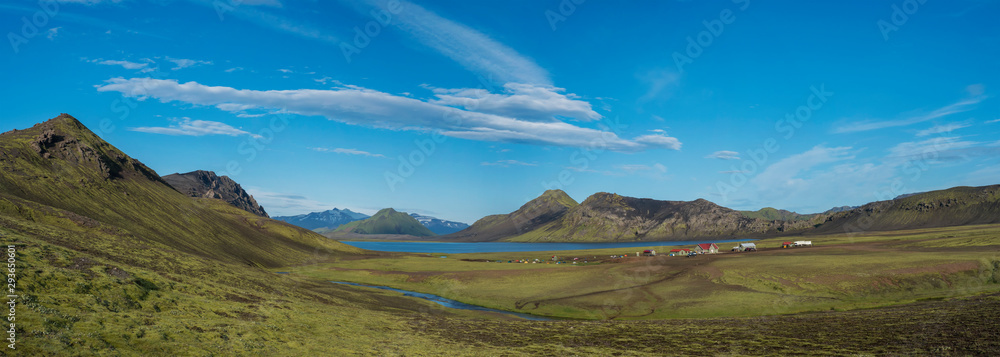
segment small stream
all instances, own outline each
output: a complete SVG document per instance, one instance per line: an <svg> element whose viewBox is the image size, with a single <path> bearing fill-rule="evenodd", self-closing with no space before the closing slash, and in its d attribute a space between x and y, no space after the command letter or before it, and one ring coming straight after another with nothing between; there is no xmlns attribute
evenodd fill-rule
<svg viewBox="0 0 1000 357"><path fill-rule="evenodd" d="M527 320L544 321L548 321L553 319L544 317L508 311L493 309L464 303L435 295L409 291L382 286L367 285L347 282L331 281L332 283L355 286L365 287L386 290L403 293L404 296L420 298L434 302L446 307L456 309L480 311L493 312L516 316Z"/></svg>

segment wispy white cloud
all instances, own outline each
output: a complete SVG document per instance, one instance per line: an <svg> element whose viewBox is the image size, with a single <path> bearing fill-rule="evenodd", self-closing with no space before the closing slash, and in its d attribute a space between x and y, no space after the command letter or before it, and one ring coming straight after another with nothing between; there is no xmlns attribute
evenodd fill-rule
<svg viewBox="0 0 1000 357"><path fill-rule="evenodd" d="M829 148L822 145L819 145L803 153L794 155L778 161L764 169L761 173L754 177L752 181L766 187L772 187L776 189L788 188L801 181L796 178L802 172L807 171L817 166L829 164L835 162L853 159L855 158L852 151L852 147L839 147Z"/></svg>
<svg viewBox="0 0 1000 357"><path fill-rule="evenodd" d="M637 175L642 177L646 177L658 180L666 179L667 167L659 163L652 164L654 165L638 164L628 164L616 166L615 169L618 171L628 175Z"/></svg>
<svg viewBox="0 0 1000 357"><path fill-rule="evenodd" d="M315 200L299 194L268 191L257 187L249 186L244 189L272 216L285 216L302 214L325 211L330 209L337 208L337 206ZM357 209L349 208L353 211L358 211ZM340 208L348 208L346 207L340 206Z"/></svg>
<svg viewBox="0 0 1000 357"><path fill-rule="evenodd" d="M86 5L95 5L105 3L119 3L123 0L59 0L60 3L72 3Z"/></svg>
<svg viewBox="0 0 1000 357"><path fill-rule="evenodd" d="M638 100L639 104L658 100L663 100L669 98L674 93L672 93L679 83L680 75L673 71L662 69L658 69L637 75L637 78L648 87L646 91ZM662 121L661 117L653 115L654 119Z"/></svg>
<svg viewBox="0 0 1000 357"><path fill-rule="evenodd" d="M203 64L206 65L210 65L213 63L210 61L192 60L190 59L174 58L167 56L165 59L175 64L175 67L171 70L177 70Z"/></svg>
<svg viewBox="0 0 1000 357"><path fill-rule="evenodd" d="M581 167L568 166L563 168L582 173L594 173L603 175L608 176L621 177L626 175L622 170L613 171L609 170L599 170Z"/></svg>
<svg viewBox="0 0 1000 357"><path fill-rule="evenodd" d="M514 160L499 160L494 162L482 162L481 165L484 166L498 166L502 167L519 166L539 166L534 163L530 163Z"/></svg>
<svg viewBox="0 0 1000 357"><path fill-rule="evenodd" d="M930 128L918 131L916 134L917 137L922 137L937 134L949 133L956 130L972 126L971 120L966 122L937 125Z"/></svg>
<svg viewBox="0 0 1000 357"><path fill-rule="evenodd" d="M145 62L141 63L124 60L109 60L96 59L92 60L89 60L89 62L98 64L103 65L120 66L126 69L133 70L137 70L146 69L150 67L150 62Z"/></svg>
<svg viewBox="0 0 1000 357"><path fill-rule="evenodd" d="M864 203L855 201L844 202L845 198L868 201L873 200L871 196L883 185L887 185L896 172L893 166L860 161L856 157L857 150L851 147L829 147L818 145L806 151L778 160L762 169L745 172L740 170L724 172L728 175L746 175L750 177L746 185L731 193L721 203L735 205L737 209L758 209L765 206L779 207L804 213L821 212L835 205ZM816 203L833 202L829 207L817 206ZM753 172L760 172L755 177Z"/></svg>
<svg viewBox="0 0 1000 357"><path fill-rule="evenodd" d="M895 127L907 126L971 110L975 108L975 105L988 98L983 95L981 86L977 85L967 87L970 97L937 109L925 114L917 115L906 118L895 120L880 120L849 123L839 126L834 129L834 133L849 133L867 131Z"/></svg>
<svg viewBox="0 0 1000 357"><path fill-rule="evenodd" d="M191 136L219 135L236 136L244 135L259 138L260 136L233 127L227 124L219 122L199 120L193 120L187 117L171 119L176 122L167 127L138 127L128 129L131 131L168 135Z"/></svg>
<svg viewBox="0 0 1000 357"><path fill-rule="evenodd" d="M622 170L627 172L632 173L643 171L651 171L664 173L668 170L663 164L657 163L653 165L637 164L631 164L621 165L617 167Z"/></svg>
<svg viewBox="0 0 1000 357"><path fill-rule="evenodd" d="M1000 165L996 164L988 166L982 167L979 169L968 174L963 178L956 180L955 185L965 185L978 186L995 185L999 183L998 177L1000 177Z"/></svg>
<svg viewBox="0 0 1000 357"><path fill-rule="evenodd" d="M656 134L652 134L650 135L645 135L637 137L633 140L637 143L652 147L656 147L674 150L681 150L682 143L677 138Z"/></svg>
<svg viewBox="0 0 1000 357"><path fill-rule="evenodd" d="M49 40L54 40L54 39L58 34L62 27L54 27L46 31L46 38Z"/></svg>
<svg viewBox="0 0 1000 357"><path fill-rule="evenodd" d="M237 71L241 71L245 69L242 67L234 67L232 68L231 68L224 70L224 72L229 73L235 72Z"/></svg>
<svg viewBox="0 0 1000 357"><path fill-rule="evenodd" d="M386 156L379 154L374 154L370 152L363 151L355 149L337 148L332 149L326 148L312 148L312 150L323 152L327 152L340 154L355 155L371 157L382 158L386 158Z"/></svg>
<svg viewBox="0 0 1000 357"><path fill-rule="evenodd" d="M630 152L658 149L680 150L681 142L676 138L657 134L643 135L630 140L624 139L611 132L577 126L562 121L534 122L488 113L475 112L354 86L325 90L300 89L296 90L243 90L227 87L202 85L196 82L179 83L175 80L166 80L147 78L112 78L96 88L102 92L117 92L142 99L152 97L164 102L180 102L198 105L213 106L226 111L240 111L253 109L270 110L283 110L293 114L323 117L348 124L399 130L440 130L443 135L472 140L506 142L573 147L591 147L599 145L609 150Z"/></svg>
<svg viewBox="0 0 1000 357"><path fill-rule="evenodd" d="M739 153L735 151L730 151L725 150L721 151L717 151L705 157L710 158L726 160L739 160L740 158Z"/></svg>
<svg viewBox="0 0 1000 357"><path fill-rule="evenodd" d="M266 6L275 7L279 8L283 6L282 2L278 0L242 0L240 4L242 5L259 6Z"/></svg>
<svg viewBox="0 0 1000 357"><path fill-rule="evenodd" d="M889 149L890 156L894 158L902 158L906 159L916 157L940 158L943 154L957 150L969 148L982 144L977 142L963 140L958 136L951 136L949 137L937 137L915 142L903 142Z"/></svg>
<svg viewBox="0 0 1000 357"><path fill-rule="evenodd" d="M453 60L470 71L503 83L511 82L542 85L552 85L549 73L528 57L474 29L440 16L416 4L403 0L397 13L391 22L422 44ZM372 7L386 8L386 0L366 0L367 6L359 6L355 8L367 18Z"/></svg>
<svg viewBox="0 0 1000 357"><path fill-rule="evenodd" d="M989 120L983 123L988 124L996 123L1000 122L1000 119L996 119L992 120Z"/></svg>
<svg viewBox="0 0 1000 357"><path fill-rule="evenodd" d="M540 86L517 83L508 83L503 86L505 91L501 94L494 94L481 89L451 89L431 88L434 92L437 99L430 102L437 104L474 110L478 112L495 114L524 120L537 121L557 121L559 116L584 121L598 120L603 117L593 110L590 103L580 100L573 94L562 94L566 89L547 86Z"/></svg>
<svg viewBox="0 0 1000 357"><path fill-rule="evenodd" d="M236 6L231 6L230 1L210 0L187 0L191 2L219 11L221 19L225 20L231 15L262 27L267 28L310 39L318 40L329 44L336 45L340 42L338 38L329 34L329 32L315 25L295 20L266 11L260 8L274 7L278 8L283 7L282 2L275 0L244 0ZM227 4L229 8L222 8L219 4Z"/></svg>

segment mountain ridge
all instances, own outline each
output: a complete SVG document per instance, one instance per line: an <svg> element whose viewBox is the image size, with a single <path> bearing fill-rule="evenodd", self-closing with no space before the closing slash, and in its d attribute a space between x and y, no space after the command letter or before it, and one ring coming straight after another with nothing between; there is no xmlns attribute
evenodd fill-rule
<svg viewBox="0 0 1000 357"><path fill-rule="evenodd" d="M538 197L522 205L519 209L507 214L502 214L487 216L473 223L470 227L458 232L443 236L443 239L467 241L494 241L531 231L543 225L560 218L565 212L579 204L562 190L547 190Z"/></svg>
<svg viewBox="0 0 1000 357"><path fill-rule="evenodd" d="M811 234L838 233L855 233L867 231L884 231L905 229L929 228L978 224L1000 223L1000 185L978 186L979 187L961 186L940 190L911 194L889 200L872 202L859 207L831 214L817 229L804 233Z"/></svg>
<svg viewBox="0 0 1000 357"><path fill-rule="evenodd" d="M600 242L709 239L767 238L792 235L842 233L940 227L973 224L1000 223L1000 185L976 187L959 187L913 194L884 201L878 201L856 207L842 206L818 214L802 214L768 207L757 211L738 211L723 207L704 199L689 201L670 201L630 197L604 192L595 193L578 205L566 208L544 219L529 220L517 230L494 228L510 222L512 216L523 215L521 211L530 206L546 207L548 192L509 214L484 217L465 230L442 238L459 241L573 242Z"/></svg>
<svg viewBox="0 0 1000 357"><path fill-rule="evenodd" d="M251 214L220 200L189 197L177 191L150 168L119 150L99 137L70 115L63 114L27 129L10 131L0 135L0 193L0 213L14 217L32 217L34 210L66 212L109 231L115 231L139 241L156 242L177 251L226 262L256 266L281 266L303 261L316 249L357 255L361 250L331 240L309 231Z"/></svg>
<svg viewBox="0 0 1000 357"><path fill-rule="evenodd" d="M334 232L366 234L373 235L387 234L408 235L419 237L435 236L437 235L410 215L403 212L399 212L391 208L384 208L372 216L363 220L356 221L345 224L334 230Z"/></svg>
<svg viewBox="0 0 1000 357"><path fill-rule="evenodd" d="M278 216L273 218L284 222L315 231L320 230L333 230L344 224L369 218L371 216L361 213L352 211L349 209L342 209L334 208L329 210L318 212L313 212L305 214L292 216Z"/></svg>
<svg viewBox="0 0 1000 357"><path fill-rule="evenodd" d="M198 170L182 174L177 173L161 177L163 180L180 192L189 196L223 200L236 207L262 217L269 217L265 209L259 205L257 201L237 183L227 176L218 176L215 172Z"/></svg>
<svg viewBox="0 0 1000 357"><path fill-rule="evenodd" d="M465 229L469 227L469 225L465 223L445 220L439 218L413 213L408 214L436 234L439 235L444 235L454 233Z"/></svg>
<svg viewBox="0 0 1000 357"><path fill-rule="evenodd" d="M579 205L570 209L561 217L531 231L504 239L508 241L539 242L545 241L558 242L608 242L631 241L686 240L697 238L721 238L761 236L773 231L784 230L798 223L769 221L746 217L740 212L723 207L703 199L691 201L668 201L622 196L614 193L600 192L589 197Z"/></svg>

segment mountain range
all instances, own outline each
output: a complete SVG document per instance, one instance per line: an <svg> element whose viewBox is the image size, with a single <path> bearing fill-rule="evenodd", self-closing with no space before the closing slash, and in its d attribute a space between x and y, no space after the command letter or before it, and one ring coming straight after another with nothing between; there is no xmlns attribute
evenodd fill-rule
<svg viewBox="0 0 1000 357"><path fill-rule="evenodd" d="M371 217L365 214L352 211L348 209L339 209L335 208L330 210L293 216L283 216L273 217L274 219L282 221L304 228L316 231L321 230L332 230L351 222L365 219Z"/></svg>
<svg viewBox="0 0 1000 357"><path fill-rule="evenodd" d="M859 207L839 207L823 213L806 215L770 208L754 211L736 211L702 199L691 201L670 201L629 197L607 192L596 193L579 203L560 190L550 190L511 213L486 216L463 230L460 223L384 209L371 217L347 210L333 210L295 217L276 217L313 229L338 227L336 231L363 234L399 234L426 237L443 233L441 240L478 241L570 242L685 240L700 238L750 238L797 234L816 234L920 228L1000 222L1000 200L997 186L963 187L905 195L886 201L873 202ZM79 211L101 222L110 222L124 230L193 251L221 252L265 265L260 244L227 242L227 249L211 249L216 237L246 230L206 222L216 220L228 223L233 212L213 202L223 202L262 218L268 217L264 209L233 180L207 171L198 171L161 177L152 170L103 141L69 115L63 115L28 129L4 133L0 161L4 174L0 178L3 195L11 202L22 200L73 212ZM187 198L195 197L203 208L182 210L183 214L165 214L162 203L178 201L174 194L188 197L174 208L190 207ZM173 231L174 226L199 234L196 244ZM258 234L239 234L236 241L253 241ZM238 226L256 221L239 219ZM198 219L189 218L194 211L201 212ZM224 219L218 213L231 216Z"/></svg>
<svg viewBox="0 0 1000 357"><path fill-rule="evenodd" d="M372 294L293 274L275 274L274 269L343 260L363 260L377 254L349 246L297 226L252 213L214 195L182 193L150 168L98 137L74 118L64 114L27 129L0 133L0 234L11 253L16 250L18 326L21 355L59 355L68 350L160 351L168 355L249 354L281 353L279 349L246 348L274 343L291 348L331 335L346 336L357 345L376 344L388 338L408 338L415 330L408 324L429 306L396 296ZM560 190L550 190L511 213L484 217L465 230L432 239L479 241L616 241L843 233L974 224L1000 223L1000 185L932 191L793 221L777 219L788 213L764 211L758 218L704 201L664 201L599 192L578 203ZM415 216L386 208L370 218L347 223L342 229L353 232L434 236ZM325 343L319 349L303 349L300 354L324 354ZM396 326L405 326L388 335L381 332ZM303 326L310 327L293 334L287 332Z"/></svg>
<svg viewBox="0 0 1000 357"><path fill-rule="evenodd" d="M596 242L674 240L736 236L760 236L781 232L793 227L805 227L808 222L778 221L747 217L741 212L722 207L703 199L688 202L682 201L666 201L622 196L612 193L596 193L579 204L561 190L550 190L510 214L485 217L464 231L444 237L464 241L489 241L494 240L536 242Z"/></svg>
<svg viewBox="0 0 1000 357"><path fill-rule="evenodd" d="M266 212L251 195L246 192L240 185L227 176L217 176L214 172L200 170L182 174L177 173L161 177L163 180L183 194L193 197L211 198L224 200L234 206L259 216L268 217Z"/></svg>
<svg viewBox="0 0 1000 357"><path fill-rule="evenodd" d="M691 201L669 201L628 197L610 193L596 193L579 204L560 190L550 190L511 213L484 217L465 230L444 236L442 240L465 241L576 242L661 241L719 238L724 239L757 238L789 235L861 232L993 223L1000 223L1000 185L980 187L960 187L903 196L892 200L874 202L858 207L838 207L819 214L802 214L771 208L754 211L736 211L702 199Z"/></svg>
<svg viewBox="0 0 1000 357"><path fill-rule="evenodd" d="M354 212L348 209L333 209L325 211L293 216L283 216L273 217L274 219L279 220L324 234L334 231L341 226L351 222L363 220L371 217L362 213ZM436 235L448 234L460 231L470 226L464 223L439 219L439 218L413 213L408 214Z"/></svg>
<svg viewBox="0 0 1000 357"><path fill-rule="evenodd" d="M464 223L444 220L434 217L412 213L408 214L437 235L442 235L454 233L460 231L469 227L469 225Z"/></svg>
<svg viewBox="0 0 1000 357"><path fill-rule="evenodd" d="M366 219L352 222L342 225L333 232L364 234L377 235L387 234L400 235L407 235L419 237L435 236L436 234L413 217L405 213L397 211L391 208L386 208L379 211L374 215Z"/></svg>

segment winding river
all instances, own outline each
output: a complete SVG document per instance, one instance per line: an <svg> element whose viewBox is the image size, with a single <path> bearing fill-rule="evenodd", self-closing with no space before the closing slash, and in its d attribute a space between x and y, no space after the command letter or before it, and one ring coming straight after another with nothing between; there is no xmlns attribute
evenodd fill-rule
<svg viewBox="0 0 1000 357"><path fill-rule="evenodd" d="M552 319L539 316L508 311L493 309L475 305L468 304L431 294L420 293L383 286L366 285L362 284L336 281L331 281L332 283L355 286L379 289L403 293L404 296L420 298L434 302L446 307L456 309L480 311L493 312L516 316L528 320L547 321Z"/></svg>

